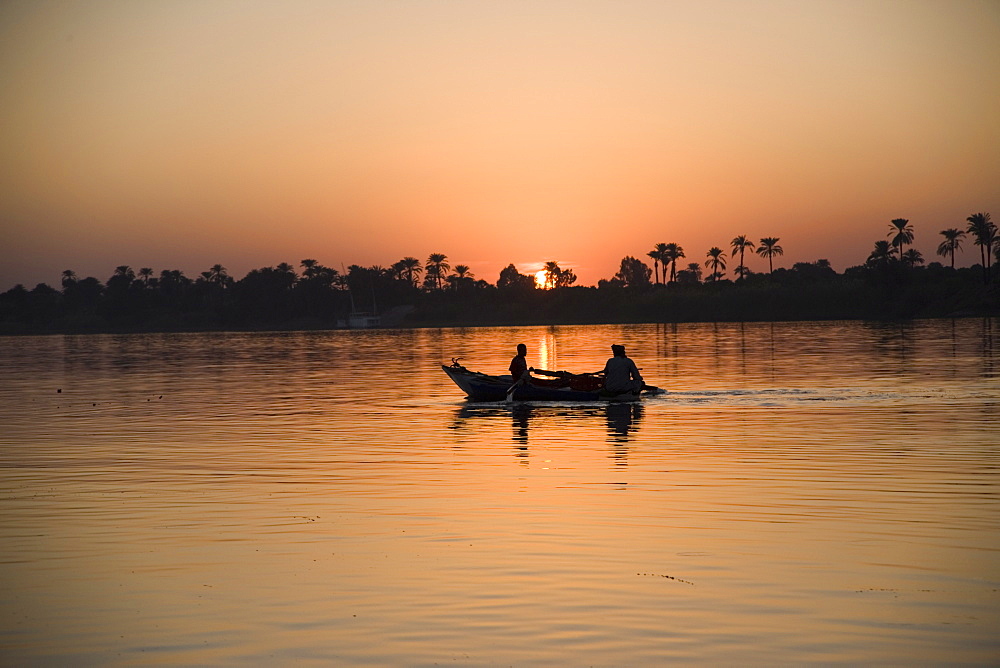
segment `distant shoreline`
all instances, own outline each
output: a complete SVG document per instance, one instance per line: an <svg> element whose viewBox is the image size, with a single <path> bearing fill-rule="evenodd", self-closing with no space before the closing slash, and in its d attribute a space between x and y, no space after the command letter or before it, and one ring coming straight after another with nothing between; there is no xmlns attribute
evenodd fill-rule
<svg viewBox="0 0 1000 668"><path fill-rule="evenodd" d="M811 264L799 270L754 276L744 282L719 281L694 284L647 285L641 288L614 286L590 287L574 286L551 289L504 289L493 286L423 291L408 289L378 294L379 329L391 330L448 327L489 327L669 323L847 321L883 321L1000 316L1000 277L985 285L979 271L936 266L902 271L867 270L850 275L836 274ZM198 284L170 299L133 281L127 289L115 292L113 286L88 296L68 287L61 292L50 288L0 293L0 335L99 334L347 330L353 307L365 308L344 289L312 293L247 291L238 284L228 288L213 284Z"/></svg>
<svg viewBox="0 0 1000 668"><path fill-rule="evenodd" d="M410 322L366 328L354 328L332 325L328 323L290 323L286 325L218 326L163 328L138 327L128 328L60 329L40 327L34 328L0 328L0 337L65 336L160 334L257 333L360 332L428 330L450 328L543 327L684 324L711 324L815 322L842 322L846 321L867 322L901 323L929 320L943 320L1000 318L1000 310L954 312L949 314L923 315L912 317L852 317L841 315L776 318L757 318L698 320L587 320L576 318L561 320L540 320L522 319L514 321L496 321L483 322L459 318L435 323L427 322Z"/></svg>
<svg viewBox="0 0 1000 668"><path fill-rule="evenodd" d="M636 325L743 324L809 322L863 322L904 323L928 320L951 320L1000 318L1000 314L988 314L982 315L969 314L963 315L908 319L837 319L730 321L641 322L615 323L608 322L578 323L495 324L483 325L474 324L402 326L396 327L379 327L364 329L318 327L312 328L271 328L239 329L233 328L219 329L149 330L68 331L42 331L0 332L0 338L15 339L19 338L57 336L107 336L225 334L262 334L271 333L282 334L324 332L362 332L411 331L445 329L512 328Z"/></svg>

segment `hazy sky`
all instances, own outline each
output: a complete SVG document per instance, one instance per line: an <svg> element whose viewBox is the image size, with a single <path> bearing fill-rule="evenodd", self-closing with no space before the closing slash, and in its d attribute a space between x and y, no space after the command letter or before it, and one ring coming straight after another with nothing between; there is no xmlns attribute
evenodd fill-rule
<svg viewBox="0 0 1000 668"><path fill-rule="evenodd" d="M771 1L502 1L103 1L57 2L5 0L0 6L0 289L43 281L57 286L64 268L105 280L117 265L183 270L190 277L220 262L238 279L253 268L313 258L327 265L389 265L402 257L441 252L492 282L509 262L526 272L551 259L575 270L584 285L613 275L624 255L644 256L657 242L679 242L692 262L738 235L780 237L785 253L778 266L828 257L838 271L862 262L894 217L910 218L918 247L931 262L943 228L964 227L966 215L983 210L1000 219L1000 2ZM960 264L978 262L979 250L967 242ZM750 268L766 271L766 261L755 257Z"/></svg>

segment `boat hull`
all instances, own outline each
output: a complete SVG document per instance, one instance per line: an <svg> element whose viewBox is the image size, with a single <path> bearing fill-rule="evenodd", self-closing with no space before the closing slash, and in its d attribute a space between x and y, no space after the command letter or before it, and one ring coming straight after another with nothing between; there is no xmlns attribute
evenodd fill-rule
<svg viewBox="0 0 1000 668"><path fill-rule="evenodd" d="M635 401L640 399L640 393L608 394L602 390L588 391L577 390L567 386L540 385L545 382L536 380L517 384L511 392L509 399L515 401L558 401L581 402L608 401ZM470 400L489 402L508 400L508 392L514 383L512 376L492 376L472 371L460 366L441 365L443 370L455 384L467 394Z"/></svg>

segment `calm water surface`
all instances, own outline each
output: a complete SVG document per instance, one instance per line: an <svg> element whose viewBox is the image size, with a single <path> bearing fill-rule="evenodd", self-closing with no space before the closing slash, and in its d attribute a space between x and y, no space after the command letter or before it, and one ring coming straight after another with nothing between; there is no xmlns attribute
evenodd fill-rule
<svg viewBox="0 0 1000 668"><path fill-rule="evenodd" d="M555 327L348 332L0 338L0 664L9 665L259 664L400 665L913 664L998 664L1000 653L1000 321L971 319L900 324L812 323ZM533 366L584 371L601 369L611 343L626 343L647 379L670 392L636 405L475 404L467 402L438 367L456 356L472 369L502 373L517 342L525 342Z"/></svg>

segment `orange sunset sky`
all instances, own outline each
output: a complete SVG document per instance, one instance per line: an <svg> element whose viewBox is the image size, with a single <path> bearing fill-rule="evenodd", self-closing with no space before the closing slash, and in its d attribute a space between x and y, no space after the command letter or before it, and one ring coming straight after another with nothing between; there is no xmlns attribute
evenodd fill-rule
<svg viewBox="0 0 1000 668"><path fill-rule="evenodd" d="M909 218L916 232L915 246L931 262L943 228L965 226L966 215L985 210L1000 219L1000 1L547 1L518 2L165 0L60 2L5 0L0 11L0 289L43 282L57 286L64 268L105 280L118 265L182 270L191 277L220 262L238 279L253 268L314 258L329 266L391 264L400 258L440 252L492 283L508 262L531 273L549 259L575 270L584 286L613 276L623 255L643 256L658 242L679 242L692 262L738 235L780 237L785 253L776 266L827 257L838 271L863 261L894 217ZM958 264L978 262L979 252L968 240ZM747 262L755 272L767 269L757 256Z"/></svg>

